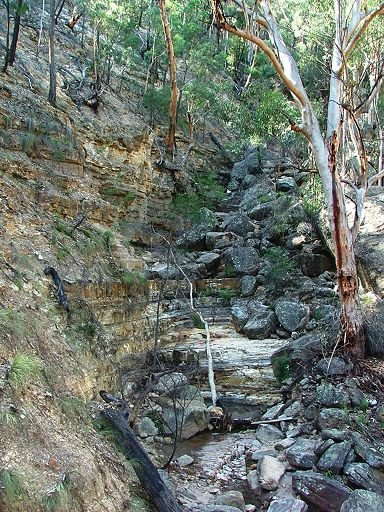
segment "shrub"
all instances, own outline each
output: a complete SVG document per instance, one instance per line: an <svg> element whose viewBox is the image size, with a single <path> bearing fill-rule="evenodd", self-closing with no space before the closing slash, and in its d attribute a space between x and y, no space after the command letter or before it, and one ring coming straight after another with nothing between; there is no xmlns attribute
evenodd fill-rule
<svg viewBox="0 0 384 512"><path fill-rule="evenodd" d="M282 285L287 275L294 267L292 261L290 260L288 252L284 249L280 247L272 247L265 252L265 258L268 263L267 269L265 273L267 284L271 289L276 289Z"/></svg>
<svg viewBox="0 0 384 512"><path fill-rule="evenodd" d="M9 511L18 510L23 511L22 504L25 500L26 494L21 476L18 473L4 469L0 473L1 484L2 490L1 494L1 498L4 503Z"/></svg>
<svg viewBox="0 0 384 512"><path fill-rule="evenodd" d="M73 485L68 476L69 475L64 475L63 479L59 482L46 493L43 498L42 503L43 507L46 512L53 512L61 510L73 510L73 504L72 489Z"/></svg>
<svg viewBox="0 0 384 512"><path fill-rule="evenodd" d="M144 274L137 270L133 270L129 271L124 271L121 277L121 281L125 284L129 286L136 285L140 285L142 286L146 284L147 280L147 279Z"/></svg>
<svg viewBox="0 0 384 512"><path fill-rule="evenodd" d="M282 354L282 355L273 359L272 364L273 372L279 384L282 384L283 381L288 378L292 375L291 358L286 354Z"/></svg>
<svg viewBox="0 0 384 512"><path fill-rule="evenodd" d="M37 357L22 353L18 353L20 354L16 354L13 360L10 371L9 380L12 386L16 388L21 388L25 386L30 382L35 379L37 379L41 376L43 368L42 362Z"/></svg>

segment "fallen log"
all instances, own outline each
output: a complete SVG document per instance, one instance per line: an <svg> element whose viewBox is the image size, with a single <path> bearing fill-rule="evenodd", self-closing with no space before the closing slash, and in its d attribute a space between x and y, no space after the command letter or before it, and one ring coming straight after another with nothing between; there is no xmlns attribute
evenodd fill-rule
<svg viewBox="0 0 384 512"><path fill-rule="evenodd" d="M122 442L127 458L135 461L134 469L140 482L148 494L153 504L158 512L182 512L182 509L169 489L165 484L155 466L129 426L126 420L121 413L113 409L104 409L101 414L112 423L119 431L122 435Z"/></svg>

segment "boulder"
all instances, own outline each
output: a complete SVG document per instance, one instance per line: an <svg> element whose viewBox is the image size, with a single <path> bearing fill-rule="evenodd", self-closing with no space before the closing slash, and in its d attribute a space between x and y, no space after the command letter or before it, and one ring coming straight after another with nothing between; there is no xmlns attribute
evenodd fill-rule
<svg viewBox="0 0 384 512"><path fill-rule="evenodd" d="M207 249L206 242L206 232L210 229L205 229L200 226L198 226L183 234L181 237L176 240L176 245L185 247L191 250L198 250L202 251Z"/></svg>
<svg viewBox="0 0 384 512"><path fill-rule="evenodd" d="M281 430L273 425L267 425L259 425L256 430L255 435L256 439L260 441L263 444L267 445L272 444L276 441L285 437Z"/></svg>
<svg viewBox="0 0 384 512"><path fill-rule="evenodd" d="M300 267L304 275L310 277L316 277L320 275L326 271L333 271L335 267L334 262L331 257L326 254L317 254L313 252L313 251L310 245L309 247L305 247L300 255L299 262Z"/></svg>
<svg viewBox="0 0 384 512"><path fill-rule="evenodd" d="M316 393L316 397L320 405L324 407L335 407L339 408L350 405L350 400L348 392L343 389L339 386L334 385L329 382L325 382L317 386Z"/></svg>
<svg viewBox="0 0 384 512"><path fill-rule="evenodd" d="M275 490L278 488L280 479L284 475L285 471L285 467L283 463L279 461L274 457L268 455L264 455L260 460L258 469L259 471L259 479L262 489L269 490Z"/></svg>
<svg viewBox="0 0 384 512"><path fill-rule="evenodd" d="M264 339L270 336L273 331L274 331L277 321L275 313L271 310L266 309L260 311L252 316L245 325L243 329L246 336L250 339Z"/></svg>
<svg viewBox="0 0 384 512"><path fill-rule="evenodd" d="M163 395L172 396L177 396L180 391L184 391L184 387L188 385L188 381L187 377L183 374L179 372L174 372L167 374L163 375L159 378L157 383L154 385L153 390L159 394Z"/></svg>
<svg viewBox="0 0 384 512"><path fill-rule="evenodd" d="M268 217L273 214L274 210L274 205L272 201L270 202L265 203L261 204L258 204L248 211L247 213L250 219L258 221L260 221Z"/></svg>
<svg viewBox="0 0 384 512"><path fill-rule="evenodd" d="M243 496L241 492L232 490L234 491L229 491L215 497L215 505L220 505L229 506L241 511L245 512L245 501Z"/></svg>
<svg viewBox="0 0 384 512"><path fill-rule="evenodd" d="M361 434L354 432L352 436L354 443L354 448L356 453L371 466L377 469L384 470L384 454L376 447L374 443L370 442L363 438Z"/></svg>
<svg viewBox="0 0 384 512"><path fill-rule="evenodd" d="M145 417L140 418L139 417L135 423L134 428L135 433L142 438L145 438L154 436L158 435L159 430L154 423L150 418L145 416Z"/></svg>
<svg viewBox="0 0 384 512"><path fill-rule="evenodd" d="M346 363L344 359L335 355L334 357L321 359L316 366L316 369L320 371L324 375L331 377L339 375L345 375L352 369L352 365L350 363Z"/></svg>
<svg viewBox="0 0 384 512"><path fill-rule="evenodd" d="M166 432L174 433L177 425L182 425L182 430L181 435L182 439L188 439L199 432L208 428L209 418L209 412L202 398L199 390L194 386L186 386L183 391L179 393L177 398L159 397L158 401L162 408L162 415L164 419Z"/></svg>
<svg viewBox="0 0 384 512"><path fill-rule="evenodd" d="M247 297L251 296L255 293L257 286L257 279L253 276L246 275L241 278L241 282L240 286L241 296L243 297Z"/></svg>
<svg viewBox="0 0 384 512"><path fill-rule="evenodd" d="M240 212L241 213L230 214L225 220L222 225L223 231L229 231L234 233L244 238L249 232L253 232L255 228L254 224L249 217L245 214Z"/></svg>
<svg viewBox="0 0 384 512"><path fill-rule="evenodd" d="M310 361L315 357L322 352L323 346L321 337L313 334L307 334L295 340L291 341L271 355L272 366L275 360L283 356L289 358L293 366L302 362L306 363Z"/></svg>
<svg viewBox="0 0 384 512"><path fill-rule="evenodd" d="M343 468L346 459L352 447L352 441L345 441L340 443L336 443L329 447L322 455L320 459L317 464L317 468L322 472L329 471L335 474L339 474Z"/></svg>
<svg viewBox="0 0 384 512"><path fill-rule="evenodd" d="M290 192L295 189L297 188L296 182L295 182L294 178L285 176L276 180L276 190L279 192Z"/></svg>
<svg viewBox="0 0 384 512"><path fill-rule="evenodd" d="M304 502L302 500L290 498L279 498L272 501L269 506L267 512L307 512L309 506Z"/></svg>
<svg viewBox="0 0 384 512"><path fill-rule="evenodd" d="M242 332L244 327L248 321L255 312L263 312L270 311L268 307L256 300L252 299L237 299L232 306L231 311L232 320L234 324L237 331Z"/></svg>
<svg viewBox="0 0 384 512"><path fill-rule="evenodd" d="M206 232L206 245L208 250L214 250L212 249L220 250L224 250L227 248L231 247L241 239L233 233L229 232Z"/></svg>
<svg viewBox="0 0 384 512"><path fill-rule="evenodd" d="M309 310L308 306L296 302L288 301L279 301L275 307L275 312L278 319L282 327L288 331L291 332L299 330L303 328L309 319Z"/></svg>
<svg viewBox="0 0 384 512"><path fill-rule="evenodd" d="M253 275L258 272L259 268L260 257L258 252L255 248L251 247L234 247L227 252L225 256L226 263L232 267L237 274L246 275L244 274Z"/></svg>
<svg viewBox="0 0 384 512"><path fill-rule="evenodd" d="M292 482L293 490L303 498L306 502L322 512L339 512L342 505L349 497L352 491L348 487L336 480L311 471L298 471L293 474ZM349 510L345 508L345 512Z"/></svg>
<svg viewBox="0 0 384 512"><path fill-rule="evenodd" d="M344 468L344 473L350 483L357 487L376 492L384 495L384 473L380 471L373 468L366 463L349 463Z"/></svg>
<svg viewBox="0 0 384 512"><path fill-rule="evenodd" d="M177 267L163 263L157 263L151 267L151 268L148 272L148 277L152 279L157 279L172 280L181 278L181 272Z"/></svg>
<svg viewBox="0 0 384 512"><path fill-rule="evenodd" d="M215 268L217 268L221 260L221 255L213 252L204 252L206 253L202 253L197 259L195 263L204 265L207 271L211 271Z"/></svg>
<svg viewBox="0 0 384 512"><path fill-rule="evenodd" d="M184 454L176 459L177 464L181 467L185 467L190 465L193 464L194 460L192 457L186 454Z"/></svg>
<svg viewBox="0 0 384 512"><path fill-rule="evenodd" d="M257 491L262 488L261 487L259 481L259 474L257 470L251 470L247 475L247 479L248 485L252 491Z"/></svg>
<svg viewBox="0 0 384 512"><path fill-rule="evenodd" d="M307 439L299 438L294 445L289 448L286 453L286 457L289 463L293 466L302 469L310 469L318 462L318 458L314 451L316 443L315 441Z"/></svg>
<svg viewBox="0 0 384 512"><path fill-rule="evenodd" d="M348 415L347 411L339 409L331 408L326 408L321 410L317 419L318 428L321 430L326 429L343 428L348 420Z"/></svg>
<svg viewBox="0 0 384 512"><path fill-rule="evenodd" d="M349 498L341 504L340 512L378 512L384 510L384 497L374 492L365 490L357 490L353 491Z"/></svg>

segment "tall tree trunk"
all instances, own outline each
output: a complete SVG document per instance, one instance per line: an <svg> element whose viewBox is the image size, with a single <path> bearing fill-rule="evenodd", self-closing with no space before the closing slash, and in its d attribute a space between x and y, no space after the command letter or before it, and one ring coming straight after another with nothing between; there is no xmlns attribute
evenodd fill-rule
<svg viewBox="0 0 384 512"><path fill-rule="evenodd" d="M9 52L9 64L11 67L14 63L16 54L16 50L19 36L21 18L23 6L23 0L17 0L15 16L13 33L12 40Z"/></svg>
<svg viewBox="0 0 384 512"><path fill-rule="evenodd" d="M171 30L166 15L165 0L158 0L159 7L168 54L169 66L170 82L171 96L169 108L169 126L167 135L165 140L166 144L171 152L174 152L175 148L175 140L177 116L178 90L176 76L176 65Z"/></svg>
<svg viewBox="0 0 384 512"><path fill-rule="evenodd" d="M9 62L9 56L10 36L10 4L9 0L6 0L5 5L6 9L7 21L6 28L7 26L6 33L6 43L4 64L2 70L5 74L6 73L8 68Z"/></svg>
<svg viewBox="0 0 384 512"><path fill-rule="evenodd" d="M56 107L57 95L56 64L55 59L55 19L56 5L55 0L50 0L50 14L49 37L49 50L50 82L48 98L49 103L54 107Z"/></svg>

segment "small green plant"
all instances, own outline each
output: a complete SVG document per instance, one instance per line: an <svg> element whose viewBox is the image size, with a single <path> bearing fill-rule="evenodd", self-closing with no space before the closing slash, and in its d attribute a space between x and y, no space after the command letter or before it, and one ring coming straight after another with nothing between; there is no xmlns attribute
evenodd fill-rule
<svg viewBox="0 0 384 512"><path fill-rule="evenodd" d="M369 405L369 401L365 398L363 398L360 403L359 405L359 409L363 412L366 413L368 409Z"/></svg>
<svg viewBox="0 0 384 512"><path fill-rule="evenodd" d="M218 290L217 295L220 298L227 304L229 304L232 298L236 297L238 294L239 293L235 290L231 288L223 288Z"/></svg>
<svg viewBox="0 0 384 512"><path fill-rule="evenodd" d="M122 451L123 441L122 436L118 429L104 417L100 417L93 421L93 425L96 431L100 433L106 440L114 445L117 450Z"/></svg>
<svg viewBox="0 0 384 512"><path fill-rule="evenodd" d="M368 416L366 411L362 411L358 413L355 418L355 422L358 423L356 424L362 427L368 424Z"/></svg>
<svg viewBox="0 0 384 512"><path fill-rule="evenodd" d="M310 220L317 221L320 212L325 204L325 198L320 178L316 176L308 182L301 188L302 196L302 201L303 207Z"/></svg>
<svg viewBox="0 0 384 512"><path fill-rule="evenodd" d="M65 416L71 419L76 418L85 418L85 405L83 401L78 398L74 396L69 396L64 398L60 401L60 405L63 412Z"/></svg>
<svg viewBox="0 0 384 512"><path fill-rule="evenodd" d="M272 362L272 366L273 372L279 384L282 384L283 381L288 378L292 375L291 358L286 354L282 354L281 356L274 358Z"/></svg>
<svg viewBox="0 0 384 512"><path fill-rule="evenodd" d="M47 492L43 497L42 504L46 512L54 512L60 510L72 510L73 503L72 490L73 485L68 475L64 475L63 479L50 489Z"/></svg>
<svg viewBox="0 0 384 512"><path fill-rule="evenodd" d="M289 272L293 270L294 267L292 262L289 257L288 252L284 249L280 247L272 247L265 252L265 259L267 260L268 264L265 274L267 286L271 289L276 289L283 283Z"/></svg>
<svg viewBox="0 0 384 512"><path fill-rule="evenodd" d="M273 196L270 194L260 194L257 198L258 203L260 204L264 204L269 202L273 200Z"/></svg>
<svg viewBox="0 0 384 512"><path fill-rule="evenodd" d="M73 226L71 226L68 222L64 220L59 217L56 217L54 221L53 226L56 231L60 233L62 233L70 237L72 237L73 231Z"/></svg>
<svg viewBox="0 0 384 512"><path fill-rule="evenodd" d="M233 264L229 263L226 263L225 266L225 273L227 277L235 277L236 275L236 270Z"/></svg>
<svg viewBox="0 0 384 512"><path fill-rule="evenodd" d="M140 285L142 286L146 284L147 280L147 279L144 274L137 270L133 270L129 271L124 271L121 277L121 281L125 284L129 286L136 285Z"/></svg>
<svg viewBox="0 0 384 512"><path fill-rule="evenodd" d="M22 148L24 152L28 154L34 152L37 148L38 138L36 134L31 132L26 132L28 133L25 133L22 139Z"/></svg>
<svg viewBox="0 0 384 512"><path fill-rule="evenodd" d="M5 332L6 332L16 339L21 339L26 335L28 328L26 323L24 314L9 308L0 309L0 328Z"/></svg>
<svg viewBox="0 0 384 512"><path fill-rule="evenodd" d="M59 261L63 261L71 254L69 249L65 246L60 246L62 247L59 247L56 253L57 260Z"/></svg>
<svg viewBox="0 0 384 512"><path fill-rule="evenodd" d="M17 425L19 421L19 419L15 412L9 409L0 409L0 425L10 426L9 427Z"/></svg>
<svg viewBox="0 0 384 512"><path fill-rule="evenodd" d="M193 326L198 329L203 329L205 328L204 324L201 319L197 313L193 313L192 312L191 317L193 324Z"/></svg>
<svg viewBox="0 0 384 512"><path fill-rule="evenodd" d="M134 201L137 197L135 193L131 191L126 192L118 188L114 187L110 187L101 191L102 196L104 196L109 202L118 204L119 205L127 205Z"/></svg>
<svg viewBox="0 0 384 512"><path fill-rule="evenodd" d="M17 353L12 362L10 371L9 376L9 381L14 388L22 388L35 379L39 379L42 373L43 367L41 360L35 356L23 353Z"/></svg>
<svg viewBox="0 0 384 512"><path fill-rule="evenodd" d="M0 474L1 485L2 489L0 495L2 500L5 504L8 510L23 510L20 508L27 497L22 478L18 473L4 469L3 469Z"/></svg>

